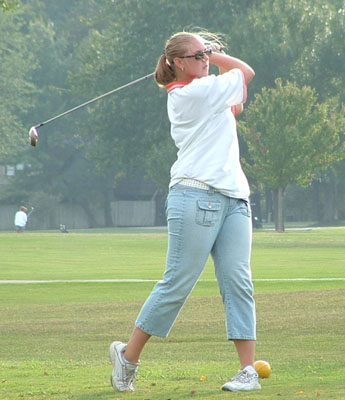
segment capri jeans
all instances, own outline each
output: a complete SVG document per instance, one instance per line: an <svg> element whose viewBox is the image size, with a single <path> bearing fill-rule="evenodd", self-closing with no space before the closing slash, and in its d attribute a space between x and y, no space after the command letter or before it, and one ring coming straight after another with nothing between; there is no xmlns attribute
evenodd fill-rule
<svg viewBox="0 0 345 400"><path fill-rule="evenodd" d="M216 192L212 189L206 190L185 186L178 184L171 188L168 196L166 209L167 215L169 239L165 273L162 280L156 284L141 310L136 321L135 325L143 331L151 335L161 337L167 337L182 307L198 280L211 253L213 260L218 284L225 308L226 322L226 331L228 339L256 340L256 327L255 304L253 297L253 287L251 277L250 260L252 233L252 227L250 206L247 201L228 197Z"/></svg>

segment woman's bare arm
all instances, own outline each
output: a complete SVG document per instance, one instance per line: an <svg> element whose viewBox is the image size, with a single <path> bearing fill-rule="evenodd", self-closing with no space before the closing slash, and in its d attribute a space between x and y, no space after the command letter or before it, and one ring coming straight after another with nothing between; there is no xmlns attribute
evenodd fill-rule
<svg viewBox="0 0 345 400"><path fill-rule="evenodd" d="M219 69L221 74L235 68L239 68L243 72L245 81L246 85L252 80L255 75L254 70L247 64L241 60L231 56L224 54L213 52L209 58L210 63L216 65Z"/></svg>

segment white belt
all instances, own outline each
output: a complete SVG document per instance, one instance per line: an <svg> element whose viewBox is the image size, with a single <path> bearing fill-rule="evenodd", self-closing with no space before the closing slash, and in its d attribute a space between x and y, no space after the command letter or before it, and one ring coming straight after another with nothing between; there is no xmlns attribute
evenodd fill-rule
<svg viewBox="0 0 345 400"><path fill-rule="evenodd" d="M188 178L185 178L178 182L178 183L182 185L193 187L205 190L210 190L211 188L211 186L197 180ZM215 191L217 191L216 189Z"/></svg>

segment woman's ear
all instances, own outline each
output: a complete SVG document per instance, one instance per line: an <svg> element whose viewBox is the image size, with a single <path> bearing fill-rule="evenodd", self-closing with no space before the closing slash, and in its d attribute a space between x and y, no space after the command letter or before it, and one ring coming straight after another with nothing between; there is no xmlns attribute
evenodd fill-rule
<svg viewBox="0 0 345 400"><path fill-rule="evenodd" d="M178 57L175 57L173 60L174 65L182 71L184 70L184 65L182 59Z"/></svg>

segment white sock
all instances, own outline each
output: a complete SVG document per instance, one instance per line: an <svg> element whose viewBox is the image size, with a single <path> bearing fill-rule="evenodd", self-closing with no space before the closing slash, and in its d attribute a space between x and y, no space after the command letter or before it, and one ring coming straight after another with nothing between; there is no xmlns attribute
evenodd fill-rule
<svg viewBox="0 0 345 400"><path fill-rule="evenodd" d="M137 365L137 363L133 363L127 360L124 355L124 352L121 353L122 357L122 360L123 358L124 363L132 365Z"/></svg>

